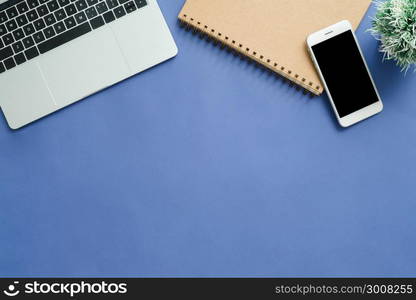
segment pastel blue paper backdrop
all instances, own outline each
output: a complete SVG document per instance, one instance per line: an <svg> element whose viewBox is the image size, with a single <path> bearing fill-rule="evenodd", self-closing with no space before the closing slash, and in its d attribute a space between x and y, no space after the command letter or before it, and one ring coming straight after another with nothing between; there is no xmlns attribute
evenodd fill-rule
<svg viewBox="0 0 416 300"><path fill-rule="evenodd" d="M416 74L409 72L406 78L392 62L382 63L376 42L367 32L374 7L368 13L357 34L385 105L385 112L346 131L337 126L325 96L311 100L276 78L216 48L179 28L175 19L184 1L159 0L180 51L176 58L50 116L19 131L10 131L4 120L0 119L0 276L416 276L416 98ZM346 84L346 88L354 88L354 81Z"/></svg>

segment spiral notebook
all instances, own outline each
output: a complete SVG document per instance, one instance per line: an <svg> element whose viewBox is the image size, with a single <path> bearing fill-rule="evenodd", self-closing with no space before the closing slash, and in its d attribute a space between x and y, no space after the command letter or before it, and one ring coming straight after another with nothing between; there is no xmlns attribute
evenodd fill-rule
<svg viewBox="0 0 416 300"><path fill-rule="evenodd" d="M371 4L371 0L187 0L179 15L179 20L196 32L206 35L225 46L277 73L315 95L320 95L323 91L323 86L307 52L306 39L309 34L345 19L350 21L355 30Z"/></svg>

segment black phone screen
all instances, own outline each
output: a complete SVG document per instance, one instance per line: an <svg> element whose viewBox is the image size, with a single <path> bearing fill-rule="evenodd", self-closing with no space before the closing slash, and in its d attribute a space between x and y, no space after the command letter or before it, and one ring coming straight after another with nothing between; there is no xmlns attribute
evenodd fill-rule
<svg viewBox="0 0 416 300"><path fill-rule="evenodd" d="M311 47L319 66L339 115L341 118L370 105L378 102L377 94L354 38L353 34L350 30Z"/></svg>

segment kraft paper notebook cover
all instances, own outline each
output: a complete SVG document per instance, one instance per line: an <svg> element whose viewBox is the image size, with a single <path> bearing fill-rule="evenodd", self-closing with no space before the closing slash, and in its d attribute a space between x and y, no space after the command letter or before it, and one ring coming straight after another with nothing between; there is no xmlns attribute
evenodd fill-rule
<svg viewBox="0 0 416 300"><path fill-rule="evenodd" d="M179 19L188 26L207 35L226 46L254 60L275 72L281 75L314 94L319 96L323 91L322 84L307 52L306 39L309 34L345 19L350 21L355 30L369 7L371 0L187 0L179 15Z"/></svg>

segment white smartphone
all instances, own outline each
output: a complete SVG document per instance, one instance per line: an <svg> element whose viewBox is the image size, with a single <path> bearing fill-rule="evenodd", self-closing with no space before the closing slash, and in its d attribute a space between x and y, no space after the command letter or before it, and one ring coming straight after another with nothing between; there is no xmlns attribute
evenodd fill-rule
<svg viewBox="0 0 416 300"><path fill-rule="evenodd" d="M347 127L379 113L383 110L383 105L351 25L348 21L342 21L310 35L307 39L307 43L310 54L322 80L339 123L342 127Z"/></svg>

